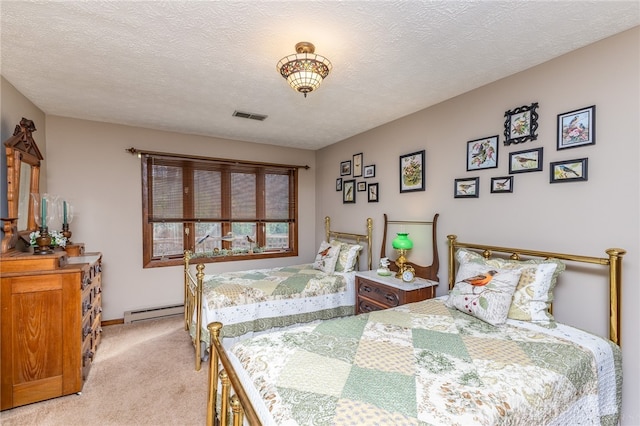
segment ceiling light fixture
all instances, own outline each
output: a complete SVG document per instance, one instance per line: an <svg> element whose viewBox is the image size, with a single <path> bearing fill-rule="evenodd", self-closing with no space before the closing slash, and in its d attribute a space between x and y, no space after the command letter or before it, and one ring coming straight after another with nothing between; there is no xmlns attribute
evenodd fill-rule
<svg viewBox="0 0 640 426"><path fill-rule="evenodd" d="M277 70L287 81L292 88L297 91L303 93L305 98L309 92L316 90L324 79L328 76L332 68L331 62L326 58L320 55L314 53L315 47L312 43L306 42L300 42L295 45L296 54L286 56L279 61L277 65Z"/></svg>

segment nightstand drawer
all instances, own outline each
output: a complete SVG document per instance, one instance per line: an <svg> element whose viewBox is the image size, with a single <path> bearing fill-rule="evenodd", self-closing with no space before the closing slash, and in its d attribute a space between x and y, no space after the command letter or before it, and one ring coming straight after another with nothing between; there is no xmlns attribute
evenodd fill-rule
<svg viewBox="0 0 640 426"><path fill-rule="evenodd" d="M380 302L384 307L393 307L401 305L401 297L399 294L400 290L387 287L368 280L360 279L358 281L357 292L358 296L363 296L372 301Z"/></svg>
<svg viewBox="0 0 640 426"><path fill-rule="evenodd" d="M378 276L375 271L356 272L356 314L390 308L435 297L435 289L438 283L437 282L419 279L412 283L406 283L394 276Z"/></svg>

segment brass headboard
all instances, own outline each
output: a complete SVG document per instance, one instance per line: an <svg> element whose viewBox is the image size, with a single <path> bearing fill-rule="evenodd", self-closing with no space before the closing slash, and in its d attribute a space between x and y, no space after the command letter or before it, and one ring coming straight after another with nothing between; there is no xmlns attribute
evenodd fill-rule
<svg viewBox="0 0 640 426"><path fill-rule="evenodd" d="M334 231L330 229L330 216L325 216L325 233L326 241L329 243L332 237L336 239L346 238L353 240L357 243L366 242L367 246L367 270L372 270L372 264L372 218L366 218L366 234L360 234Z"/></svg>
<svg viewBox="0 0 640 426"><path fill-rule="evenodd" d="M465 248L482 251L482 255L487 259L491 257L493 253L499 253L508 254L511 259L518 260L523 256L542 258L555 258L560 260L601 265L608 267L609 274L609 303L610 307L609 324L609 339L620 346L620 308L622 273L622 258L626 254L626 250L618 248L612 248L605 250L609 257L593 257L533 250L512 248L477 244L459 242L456 235L448 235L449 254L448 259L448 276L449 288L452 289L455 283L456 266L455 261L455 252L460 248Z"/></svg>

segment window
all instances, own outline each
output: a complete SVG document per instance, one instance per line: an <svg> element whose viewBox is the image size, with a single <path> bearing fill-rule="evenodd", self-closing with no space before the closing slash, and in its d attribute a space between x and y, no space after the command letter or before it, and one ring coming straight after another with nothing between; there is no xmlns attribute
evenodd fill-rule
<svg viewBox="0 0 640 426"><path fill-rule="evenodd" d="M297 256L297 167L216 159L191 158L168 154L146 154L142 155L143 217L143 257L144 267L168 266L181 264L184 250L205 254L203 261L209 262L241 260L270 257Z"/></svg>

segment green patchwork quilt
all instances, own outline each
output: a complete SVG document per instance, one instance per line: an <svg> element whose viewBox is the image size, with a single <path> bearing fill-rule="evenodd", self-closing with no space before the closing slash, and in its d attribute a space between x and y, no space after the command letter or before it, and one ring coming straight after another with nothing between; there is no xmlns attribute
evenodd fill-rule
<svg viewBox="0 0 640 426"><path fill-rule="evenodd" d="M243 336L277 327L286 327L291 325L353 314L355 307L354 273L343 273L327 274L313 268L311 264L299 265L225 273L206 277L203 285L202 334L202 341L209 343L207 324L216 321L223 323L222 335L224 338ZM195 327L191 327L193 337Z"/></svg>
<svg viewBox="0 0 640 426"><path fill-rule="evenodd" d="M270 333L240 342L230 349L236 363L242 367L241 375L252 384L244 386L255 400L254 405L266 424L293 425L485 425L508 424L534 425L551 424L617 424L621 397L621 354L617 346L587 333L562 325L552 331L527 323L510 321L506 326L496 327L444 305L436 299L351 317L335 319L280 332Z"/></svg>

